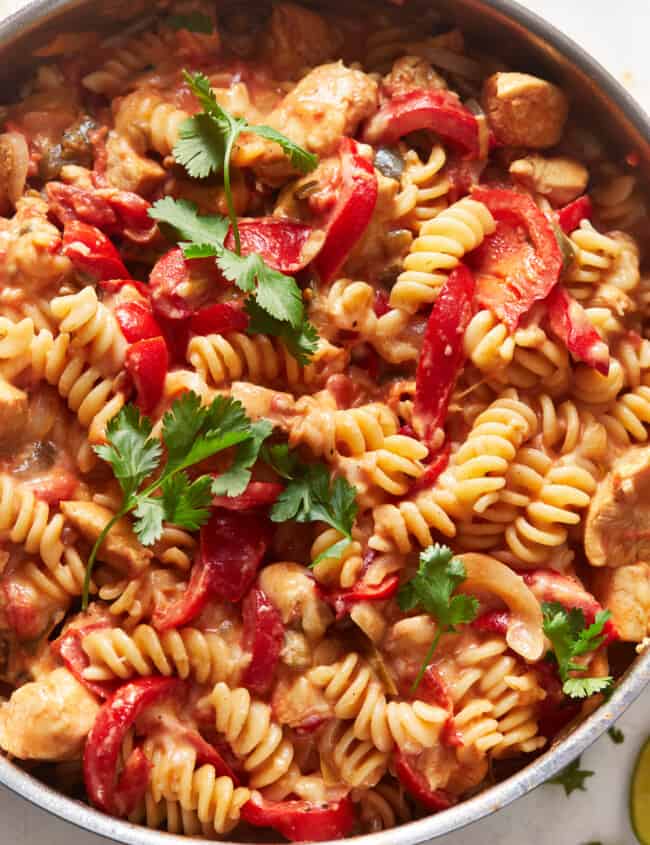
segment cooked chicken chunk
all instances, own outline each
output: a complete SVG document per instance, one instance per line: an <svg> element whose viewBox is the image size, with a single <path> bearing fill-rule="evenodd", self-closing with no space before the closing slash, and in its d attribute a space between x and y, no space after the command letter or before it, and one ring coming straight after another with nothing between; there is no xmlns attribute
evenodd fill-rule
<svg viewBox="0 0 650 845"><path fill-rule="evenodd" d="M321 64L336 55L339 39L338 35L321 16L315 12L293 3L280 3L274 7L262 46L262 60L269 63L275 77L280 80L297 79L305 68Z"/></svg>
<svg viewBox="0 0 650 845"><path fill-rule="evenodd" d="M260 587L279 611L285 624L298 623L309 638L320 638L334 619L329 608L318 596L315 582L304 567L292 562L279 562L266 567L261 573L259 579Z"/></svg>
<svg viewBox="0 0 650 845"><path fill-rule="evenodd" d="M121 519L113 526L106 537L98 553L99 559L133 575L141 572L148 566L153 553L140 544L126 519ZM61 510L69 523L73 525L89 542L93 543L113 516L111 511L92 502L71 500L60 503Z"/></svg>
<svg viewBox="0 0 650 845"><path fill-rule="evenodd" d="M537 149L551 147L558 143L561 137L568 114L568 101L563 92L556 86L549 82L528 74L499 72L486 79L483 91L483 105L498 141L507 146L519 146Z"/></svg>
<svg viewBox="0 0 650 845"><path fill-rule="evenodd" d="M510 172L516 181L529 190L544 195L554 206L561 206L569 203L585 192L589 177L589 173L585 166L572 158L564 157L553 157L547 158L537 154L533 154L513 162L510 167Z"/></svg>
<svg viewBox="0 0 650 845"><path fill-rule="evenodd" d="M59 668L39 680L25 684L15 691L8 702L0 706L0 747L5 751L21 759L58 761L80 757L85 740L94 722L99 706L94 697L64 668Z"/></svg>
<svg viewBox="0 0 650 845"><path fill-rule="evenodd" d="M28 399L26 393L0 378L0 442L7 440L15 440L16 434L24 430L27 423L29 414Z"/></svg>
<svg viewBox="0 0 650 845"><path fill-rule="evenodd" d="M597 491L591 502L585 525L585 551L592 566L618 567L639 562L650 562L650 446L628 449L614 464L612 469L599 484Z"/></svg>
<svg viewBox="0 0 650 845"><path fill-rule="evenodd" d="M318 67L305 76L268 116L266 123L284 134L295 142L320 156L325 156L336 151L342 136L354 136L359 124L376 110L378 103L378 84L362 71L349 68L339 62ZM261 179L273 185L282 184L293 172L290 162L277 145L259 138L247 136L235 151L234 160L237 165L252 167Z"/></svg>
<svg viewBox="0 0 650 845"><path fill-rule="evenodd" d="M434 90L448 88L445 80L434 70L429 62L422 58L415 56L404 56L397 59L394 63L390 73L383 79L383 88L388 95L392 97L402 95L416 89L423 89Z"/></svg>
<svg viewBox="0 0 650 845"><path fill-rule="evenodd" d="M594 592L600 603L612 612L612 620L622 641L639 642L645 638L650 631L650 566L644 562L619 567L615 569L609 568L597 571L594 581Z"/></svg>
<svg viewBox="0 0 650 845"><path fill-rule="evenodd" d="M146 196L162 183L165 178L165 171L160 164L136 152L124 136L111 132L106 143L107 161L106 176L110 185L122 190L138 193Z"/></svg>

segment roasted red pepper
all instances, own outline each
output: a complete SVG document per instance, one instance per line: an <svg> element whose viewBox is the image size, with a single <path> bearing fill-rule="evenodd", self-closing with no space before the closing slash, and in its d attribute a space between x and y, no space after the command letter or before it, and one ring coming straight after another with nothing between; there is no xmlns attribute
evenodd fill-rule
<svg viewBox="0 0 650 845"><path fill-rule="evenodd" d="M184 690L184 684L179 678L153 677L136 679L121 686L99 711L87 739L84 755L84 776L87 793L92 803L111 815L126 816L133 810L146 791L150 766L140 749L134 749L118 781L117 768L120 751L127 733L138 717L150 706L170 695L180 695Z"/></svg>
<svg viewBox="0 0 650 845"><path fill-rule="evenodd" d="M581 220L586 219L590 220L593 214L593 207L592 202L589 196L585 194L564 207L557 212L559 226L566 235L570 234L579 227Z"/></svg>
<svg viewBox="0 0 650 845"><path fill-rule="evenodd" d="M367 123L363 139L372 144L393 144L406 135L419 130L428 130L434 132L447 142L459 148L466 158L478 158L481 153L479 120L461 102L457 95L447 90L435 90L417 89L391 97ZM494 143L491 133L488 137L488 144Z"/></svg>
<svg viewBox="0 0 650 845"><path fill-rule="evenodd" d="M305 248L313 232L312 227L300 221L270 217L241 219L238 222L241 244L241 254L246 255L253 253L259 254L268 266L285 274L293 274L304 268L314 256ZM234 237L230 229L223 244L229 249L235 250L235 242Z"/></svg>
<svg viewBox="0 0 650 845"><path fill-rule="evenodd" d="M377 178L372 164L362 156L357 142L350 138L343 138L339 147L340 163L340 183L337 190L338 200L327 221L325 240L322 248L313 263L323 282L329 282L347 258L365 231L370 221L377 201L378 189Z"/></svg>
<svg viewBox="0 0 650 845"><path fill-rule="evenodd" d="M562 254L551 223L529 195L509 190L478 187L472 190L472 198L485 204L497 222L497 230L485 239L481 247L474 252L471 262L476 274L478 300L489 308L513 331L535 302L546 298L558 281L563 267Z"/></svg>
<svg viewBox="0 0 650 845"><path fill-rule="evenodd" d="M284 626L280 613L262 590L254 586L243 600L242 610L244 630L243 641L244 650L251 653L251 660L244 673L241 683L254 695L263 695L267 693L272 683L282 647L284 643Z"/></svg>
<svg viewBox="0 0 650 845"><path fill-rule="evenodd" d="M218 507L214 512L210 520L201 530L199 555L194 562L188 587L182 598L166 607L156 607L153 616L153 625L160 631L176 628L188 623L202 611L209 599L216 598L234 602L239 602L250 588L270 542L270 524L265 516L251 511L243 512L227 511Z"/></svg>
<svg viewBox="0 0 650 845"><path fill-rule="evenodd" d="M444 424L450 397L464 360L463 338L465 330L471 319L473 310L474 279L470 271L461 263L450 275L440 292L429 317L420 356L416 378L416 391L414 407L414 417L419 424L425 444L430 442L438 428Z"/></svg>
<svg viewBox="0 0 650 845"><path fill-rule="evenodd" d="M76 220L95 226L107 234L119 234L139 243L150 241L156 230L156 223L148 215L150 204L137 194L113 188L106 188L90 190L52 181L45 186L50 210L63 225Z"/></svg>
<svg viewBox="0 0 650 845"><path fill-rule="evenodd" d="M185 259L181 248L173 248L163 255L152 268L149 278L149 289L154 311L157 317L177 321L188 319L204 304L212 289L225 283L213 259Z"/></svg>
<svg viewBox="0 0 650 845"><path fill-rule="evenodd" d="M272 802L264 799L257 793L253 793L249 801L242 807L241 816L245 821L254 826L272 828L291 842L318 842L327 840L344 838L351 833L355 820L353 802L347 797L337 802L324 805L305 801L294 801Z"/></svg>
<svg viewBox="0 0 650 845"><path fill-rule="evenodd" d="M62 254L68 257L76 268L94 281L128 278L129 274L123 263L118 251L106 235L94 226L78 221L73 221L65 224L62 242Z"/></svg>
<svg viewBox="0 0 650 845"><path fill-rule="evenodd" d="M162 335L162 331L154 316L151 306L148 301L134 300L120 303L115 307L114 312L123 334L128 343L133 343Z"/></svg>
<svg viewBox="0 0 650 845"><path fill-rule="evenodd" d="M319 594L335 611L338 619L342 618L357 603L361 601L377 601L386 600L395 595L399 587L399 576L395 574L386 576L378 585L369 584L365 575L355 585L348 589L328 591L319 586L318 590Z"/></svg>
<svg viewBox="0 0 650 845"><path fill-rule="evenodd" d="M576 359L584 362L602 374L608 376L610 361L609 349L594 327L581 304L574 299L562 285L558 284L549 295L546 301L551 330L565 345L568 350Z"/></svg>
<svg viewBox="0 0 650 845"><path fill-rule="evenodd" d="M104 681L90 681L85 678L84 671L90 664L90 660L82 648L82 641L85 636L94 630L100 630L109 627L108 623L99 622L78 628L70 628L51 644L51 649L60 656L65 666L82 685L100 698L105 699L113 695L122 683L120 680Z"/></svg>
<svg viewBox="0 0 650 845"><path fill-rule="evenodd" d="M163 397L165 380L169 366L169 357L166 343L163 337L159 336L138 341L132 344L127 350L125 364L125 368L131 377L135 386L137 394L137 405L144 414L150 414Z"/></svg>
<svg viewBox="0 0 650 845"><path fill-rule="evenodd" d="M421 490L428 489L434 485L438 478L447 467L449 461L451 450L451 445L447 440L441 448L432 458L422 476L418 478L412 487L410 493L412 494Z"/></svg>
<svg viewBox="0 0 650 845"><path fill-rule="evenodd" d="M233 303L227 302L214 304L203 308L198 311L191 317L190 328L193 333L198 335L223 334L230 332L243 332L248 328L249 318L243 308L243 303L237 302Z"/></svg>
<svg viewBox="0 0 650 845"><path fill-rule="evenodd" d="M496 610L492 611L486 611L471 622L472 627L482 632L498 634L505 637L511 620L509 612L504 610Z"/></svg>
<svg viewBox="0 0 650 845"><path fill-rule="evenodd" d="M417 758L397 750L394 757L396 774L400 782L409 794L427 809L434 813L448 808L454 804L453 798L443 790L431 788L425 775L416 768Z"/></svg>
<svg viewBox="0 0 650 845"><path fill-rule="evenodd" d="M251 481L244 492L238 496L231 497L225 496L214 496L212 502L213 506L233 511L248 511L256 508L267 507L275 503L280 493L285 489L281 483Z"/></svg>

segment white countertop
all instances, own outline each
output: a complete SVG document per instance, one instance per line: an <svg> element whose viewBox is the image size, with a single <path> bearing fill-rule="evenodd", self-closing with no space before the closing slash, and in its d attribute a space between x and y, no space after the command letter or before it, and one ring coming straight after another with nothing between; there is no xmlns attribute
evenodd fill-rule
<svg viewBox="0 0 650 845"><path fill-rule="evenodd" d="M582 767L596 772L587 782L587 792L575 792L567 799L561 786L543 786L513 805L462 831L437 840L436 845L570 845L582 845L594 841L607 845L633 845L636 841L629 826L627 807L627 788L636 753L650 731L650 688L618 722L625 735L625 743L616 746L606 735L583 756ZM645 0L523 0L524 4L548 19L591 52L650 110L650 57L648 53L648 39L650 35L650 1ZM0 787L0 844L15 845L99 845L108 841L79 830L28 804ZM0 0L0 18L21 6L21 0Z"/></svg>

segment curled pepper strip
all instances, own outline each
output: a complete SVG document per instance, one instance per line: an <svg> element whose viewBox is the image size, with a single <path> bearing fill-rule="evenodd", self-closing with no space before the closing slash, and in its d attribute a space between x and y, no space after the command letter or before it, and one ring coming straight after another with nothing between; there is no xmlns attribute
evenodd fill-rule
<svg viewBox="0 0 650 845"><path fill-rule="evenodd" d="M563 342L570 353L577 359L584 362L605 376L608 375L610 363L609 349L594 327L581 304L574 299L562 285L556 285L546 300L551 331Z"/></svg>
<svg viewBox="0 0 650 845"><path fill-rule="evenodd" d="M304 268L312 258L308 245L313 232L312 227L300 221L270 217L243 219L238 220L242 256L257 253L269 267L285 274L293 274ZM235 250L235 237L230 229L223 244L230 250Z"/></svg>
<svg viewBox="0 0 650 845"><path fill-rule="evenodd" d="M50 645L52 650L59 655L65 666L77 680L91 692L102 699L106 699L113 695L122 683L118 680L98 681L89 681L84 674L84 670L90 665L90 661L82 647L82 640L93 630L105 629L109 627L108 623L100 622L79 628L70 628Z"/></svg>
<svg viewBox="0 0 650 845"><path fill-rule="evenodd" d="M133 343L162 335L161 329L154 316L151 306L148 301L140 300L133 300L120 303L115 307L114 312L123 335L129 343Z"/></svg>
<svg viewBox="0 0 650 845"><path fill-rule="evenodd" d="M339 801L324 805L306 801L291 801L274 802L263 799L259 793L254 792L249 800L242 808L241 817L250 824L259 827L271 827L291 842L316 842L343 838L351 833L355 821L354 806L350 798L344 798Z"/></svg>
<svg viewBox="0 0 650 845"><path fill-rule="evenodd" d="M370 221L377 201L378 191L378 181L372 164L362 156L359 144L351 138L344 137L341 142L339 150L340 160L340 184L338 188L338 200L328 219L323 246L313 263L323 282L327 283L333 278L365 231Z"/></svg>
<svg viewBox="0 0 650 845"><path fill-rule="evenodd" d="M280 613L263 591L255 586L243 600L242 610L244 629L243 637L244 649L252 654L251 660L244 673L241 684L255 695L263 695L267 693L273 681L275 671L283 644L285 630Z"/></svg>
<svg viewBox="0 0 650 845"><path fill-rule="evenodd" d="M417 371L414 417L423 433L424 443L430 443L435 432L444 422L450 397L464 360L463 338L465 330L471 319L473 306L474 279L467 267L461 265L450 274L435 303L428 321Z"/></svg>
<svg viewBox="0 0 650 845"><path fill-rule="evenodd" d="M73 265L91 279L97 281L116 279L125 279L129 277L129 273L122 260L118 251L106 235L96 227L80 221L74 220L65 224L62 242L62 254L69 258Z"/></svg>
<svg viewBox="0 0 650 845"><path fill-rule="evenodd" d="M146 677L122 685L100 709L87 739L83 761L86 790L91 802L105 812L113 815L127 816L146 793L150 764L140 749L135 749L129 757L119 778L117 774L118 759L123 742L129 730L139 716L150 706L170 695L180 695L185 689L184 682L177 678L157 677Z"/></svg>
<svg viewBox="0 0 650 845"><path fill-rule="evenodd" d="M451 807L454 802L453 798L443 790L431 788L425 775L416 768L417 756L407 755L400 751L396 751L394 759L397 777L408 793L427 809L434 813Z"/></svg>
<svg viewBox="0 0 650 845"><path fill-rule="evenodd" d="M127 349L125 364L125 368L131 377L135 385L137 394L137 405L144 414L150 414L163 397L165 378L167 374L169 365L169 356L166 342L162 336L138 340Z"/></svg>

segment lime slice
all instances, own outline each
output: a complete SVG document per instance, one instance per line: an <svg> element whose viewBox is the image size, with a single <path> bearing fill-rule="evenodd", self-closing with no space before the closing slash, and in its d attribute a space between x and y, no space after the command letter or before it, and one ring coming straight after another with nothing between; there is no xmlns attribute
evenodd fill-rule
<svg viewBox="0 0 650 845"><path fill-rule="evenodd" d="M643 845L650 845L650 738L648 738L642 747L637 759L632 778L630 790L630 817L632 826L637 839Z"/></svg>

